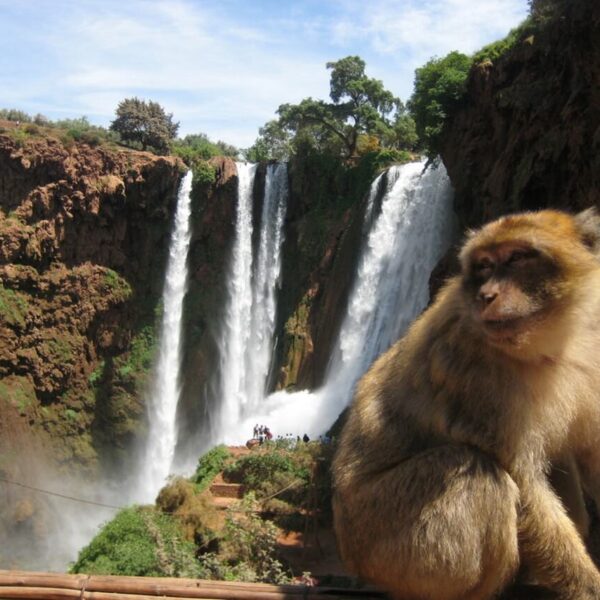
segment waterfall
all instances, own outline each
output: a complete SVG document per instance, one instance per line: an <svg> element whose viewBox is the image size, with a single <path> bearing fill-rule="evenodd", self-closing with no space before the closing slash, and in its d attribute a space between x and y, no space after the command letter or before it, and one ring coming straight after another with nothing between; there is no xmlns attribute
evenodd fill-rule
<svg viewBox="0 0 600 600"><path fill-rule="evenodd" d="M238 443L255 421L267 424L277 433L307 433L311 436L323 434L351 400L353 386L375 358L391 345L426 306L429 298L428 283L430 273L453 241L455 232L451 187L443 165L424 171L424 161L389 168L384 181L380 175L371 185L365 215L364 240L354 285L350 293L348 306L329 365L324 386L315 392L274 393L263 401L259 410L236 428ZM387 186L378 212L374 204L380 187L385 180Z"/></svg>
<svg viewBox="0 0 600 600"><path fill-rule="evenodd" d="M283 225L287 205L288 187L287 164L281 163L267 167L258 253L254 274L252 294L252 314L246 364L248 377L246 393L247 410L255 410L264 398L271 360L276 313L276 290L280 283L281 257L280 251L283 241Z"/></svg>
<svg viewBox="0 0 600 600"><path fill-rule="evenodd" d="M327 382L335 382L335 387L344 386L349 392L356 381L376 358L397 340L412 321L426 306L429 299L428 278L437 262L450 245L454 234L451 189L443 166L423 172L424 163L417 162L391 167L388 171L388 184L379 215L372 223L362 252L355 284L350 294L348 308L340 332L337 345L328 368Z"/></svg>
<svg viewBox="0 0 600 600"><path fill-rule="evenodd" d="M190 226L192 175L191 169L184 177L180 185L163 291L163 313L160 331L158 360L155 373L153 389L148 403L149 432L143 462L139 489L135 493L141 501L153 501L156 493L164 483L170 471L176 443L176 413L180 390L181 341L183 302L187 287L187 258L190 240Z"/></svg>
<svg viewBox="0 0 600 600"><path fill-rule="evenodd" d="M287 203L287 168L285 164L268 165L266 174L264 198L260 221L259 242L255 258L252 249L253 226L253 191L256 165L237 162L238 176L238 202L234 243L228 277L228 301L222 338L219 345L221 350L219 407L212 433L213 440L221 441L230 439L230 429L257 409L265 394L266 387L273 346L273 336L276 314L276 290L279 283L281 263L280 252L283 239L283 225Z"/></svg>

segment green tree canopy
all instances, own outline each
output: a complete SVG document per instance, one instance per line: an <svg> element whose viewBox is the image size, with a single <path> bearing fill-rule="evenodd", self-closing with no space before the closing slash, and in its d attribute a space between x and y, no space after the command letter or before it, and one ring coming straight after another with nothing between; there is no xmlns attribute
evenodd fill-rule
<svg viewBox="0 0 600 600"><path fill-rule="evenodd" d="M349 158L356 157L359 135L366 134L381 137L393 127L389 117L399 105L399 100L389 91L385 89L381 81L367 76L365 72L365 62L359 56L349 56L336 61L327 63L326 67L331 70L330 85L330 102L307 97L298 104L281 104L277 111L279 119L268 122L261 130L256 142L245 154L251 160L280 159L288 158L294 148L308 143L322 151L328 150L335 154Z"/></svg>
<svg viewBox="0 0 600 600"><path fill-rule="evenodd" d="M179 156L191 165L199 160L206 160L216 156L228 156L234 158L238 156L239 150L235 147L220 140L216 142L211 141L207 135L203 133L189 134L182 139L178 139L172 143L172 149L173 153Z"/></svg>
<svg viewBox="0 0 600 600"><path fill-rule="evenodd" d="M292 152L292 136L289 130L283 127L279 120L273 119L259 129L259 136L253 145L244 152L245 159L254 162L273 160L283 161L288 159Z"/></svg>
<svg viewBox="0 0 600 600"><path fill-rule="evenodd" d="M443 58L433 58L422 67L416 69L415 75L414 92L409 102L409 107L416 126L416 131L424 146L429 157L433 158L439 153L440 137L445 120L463 97L466 89L466 79L472 63L471 58L454 50Z"/></svg>
<svg viewBox="0 0 600 600"><path fill-rule="evenodd" d="M145 101L136 97L124 99L120 102L116 110L116 119L110 124L110 129L119 133L123 141L127 143L139 143L144 150L150 147L159 153L164 154L168 153L170 144L177 134L179 123L173 122L173 114L167 114L161 105L152 101Z"/></svg>

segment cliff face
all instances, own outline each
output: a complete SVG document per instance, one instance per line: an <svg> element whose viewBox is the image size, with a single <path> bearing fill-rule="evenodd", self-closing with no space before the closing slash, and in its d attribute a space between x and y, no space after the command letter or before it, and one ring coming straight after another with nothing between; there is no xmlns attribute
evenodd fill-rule
<svg viewBox="0 0 600 600"><path fill-rule="evenodd" d="M456 208L465 225L473 226L508 212L549 207L581 209L591 205L600 206L600 33L600 4L594 0L577 0L565 3L564 15L540 24L537 32L524 40L494 63L489 62L474 66L470 74L465 102L445 128L442 156L456 192Z"/></svg>
<svg viewBox="0 0 600 600"><path fill-rule="evenodd" d="M145 370L149 365L155 318L162 288L171 214L175 201L181 165L173 158L160 158L144 153L74 144L69 147L50 136L18 137L6 130L0 137L0 439L9 440L7 432L27 422L20 444L31 438L32 447L41 444L60 463L93 469L100 454L110 458L126 447L143 416L141 397Z"/></svg>

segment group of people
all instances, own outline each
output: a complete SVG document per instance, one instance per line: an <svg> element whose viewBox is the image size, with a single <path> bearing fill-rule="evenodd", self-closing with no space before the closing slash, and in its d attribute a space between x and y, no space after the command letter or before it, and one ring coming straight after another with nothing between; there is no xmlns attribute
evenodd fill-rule
<svg viewBox="0 0 600 600"><path fill-rule="evenodd" d="M256 424L253 429L253 434L252 439L247 443L254 442L252 445L263 444L263 442L273 440L273 435L268 426ZM284 436L279 435L276 440L293 440L297 443L301 443L302 442L307 443L310 441L310 437L305 432L302 437L298 435L295 441L292 434L289 433ZM328 444L332 441L330 437L326 435L322 436L319 436L319 442L326 444Z"/></svg>
<svg viewBox="0 0 600 600"><path fill-rule="evenodd" d="M258 439L261 444L266 440L272 440L273 436L270 430L267 426L256 424L253 429L253 438Z"/></svg>

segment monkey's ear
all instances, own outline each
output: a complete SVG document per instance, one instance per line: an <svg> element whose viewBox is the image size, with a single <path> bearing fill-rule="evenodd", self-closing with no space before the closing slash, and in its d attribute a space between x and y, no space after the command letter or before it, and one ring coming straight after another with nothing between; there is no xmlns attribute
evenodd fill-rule
<svg viewBox="0 0 600 600"><path fill-rule="evenodd" d="M581 212L574 216L574 219L578 228L583 243L595 254L600 255L600 215L595 207L591 207Z"/></svg>

